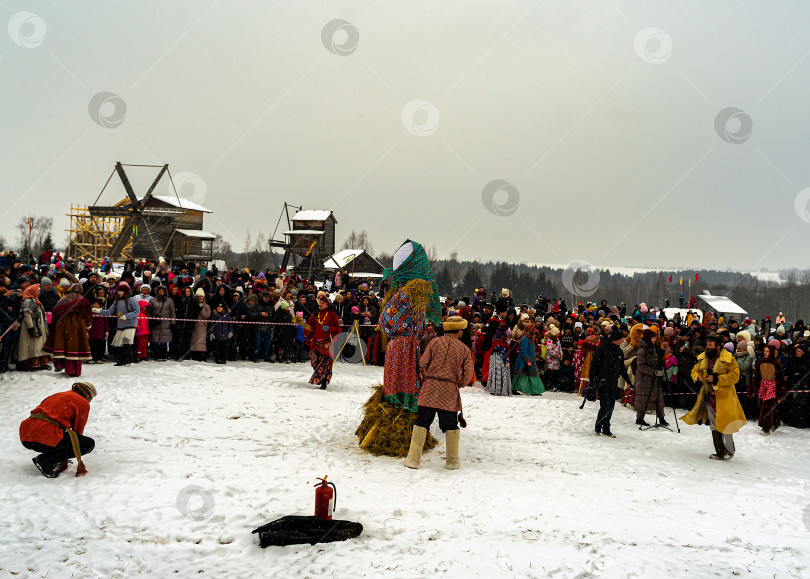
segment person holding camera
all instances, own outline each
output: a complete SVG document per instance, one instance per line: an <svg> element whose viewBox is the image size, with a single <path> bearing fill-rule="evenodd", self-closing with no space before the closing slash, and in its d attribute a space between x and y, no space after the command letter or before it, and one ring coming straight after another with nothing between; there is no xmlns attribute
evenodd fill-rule
<svg viewBox="0 0 810 579"><path fill-rule="evenodd" d="M607 337L595 350L592 358L590 373L591 383L598 389L600 405L595 424L595 435L616 438L610 429L610 422L615 404L619 378L623 378L629 384L630 379L626 369L624 355L620 345L625 340L623 332L615 326Z"/></svg>
<svg viewBox="0 0 810 579"><path fill-rule="evenodd" d="M659 346L659 337L650 329L645 329L639 343L636 361L637 368L636 375L636 396L635 400L636 416L636 424L642 426L649 426L645 419L645 415L648 410L654 409L658 417L658 423L663 427L669 426L664 417L664 400L658 371L663 361L663 351Z"/></svg>

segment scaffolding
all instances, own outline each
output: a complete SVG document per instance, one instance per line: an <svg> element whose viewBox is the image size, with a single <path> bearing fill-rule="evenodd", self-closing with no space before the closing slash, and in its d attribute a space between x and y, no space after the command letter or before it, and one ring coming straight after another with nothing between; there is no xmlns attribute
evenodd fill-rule
<svg viewBox="0 0 810 579"><path fill-rule="evenodd" d="M125 221L123 217L108 216L104 217L91 215L87 206L71 205L68 216L70 221L69 236L69 245L67 255L78 262L91 262L97 266L109 255L114 242L121 232ZM132 258L132 237L124 246L121 253L124 258Z"/></svg>

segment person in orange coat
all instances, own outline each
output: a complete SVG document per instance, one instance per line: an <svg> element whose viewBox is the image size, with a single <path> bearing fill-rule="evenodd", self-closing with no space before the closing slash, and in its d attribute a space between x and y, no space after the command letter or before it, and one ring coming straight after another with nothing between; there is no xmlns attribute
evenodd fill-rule
<svg viewBox="0 0 810 579"><path fill-rule="evenodd" d="M319 309L310 316L307 322L308 329L305 329L306 343L310 350L311 365L314 372L308 383L319 384L322 390L326 389L332 377L333 360L330 346L333 338L341 332L340 321L336 313L332 309L327 295L322 295L318 300Z"/></svg>
<svg viewBox="0 0 810 579"><path fill-rule="evenodd" d="M47 478L54 478L67 469L69 458L76 457L79 461L79 475L83 469L81 456L90 453L94 449L95 443L93 439L83 435L90 408L89 403L96 395L96 388L88 382L73 383L72 390L54 394L42 401L21 424L19 431L21 443L25 448L42 453L31 459L40 472Z"/></svg>

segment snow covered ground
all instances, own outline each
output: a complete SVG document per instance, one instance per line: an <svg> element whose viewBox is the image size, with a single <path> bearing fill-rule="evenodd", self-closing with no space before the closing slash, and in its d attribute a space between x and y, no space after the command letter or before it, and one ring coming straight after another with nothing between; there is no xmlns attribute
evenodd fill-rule
<svg viewBox="0 0 810 579"><path fill-rule="evenodd" d="M148 363L119 368L87 365L84 378L98 386L86 433L96 439L96 451L87 456L88 476L74 478L75 467L53 481L41 476L30 461L33 454L18 444L17 425L46 395L68 388L72 380L52 373L3 375L0 435L7 443L0 479L0 574L19 577L123 577L127 576L420 577L588 577L810 577L810 495L807 451L810 433L785 427L769 438L760 436L753 422L736 436L737 455L732 462L712 462L708 428L682 426L681 434L660 431L638 432L630 410L618 407L614 416L615 440L591 435L596 403L581 410L573 395L548 393L541 397L493 398L478 386L462 391L468 428L461 432L461 470L444 470L444 442L426 455L421 470L406 470L398 460L361 453L353 436L371 385L382 379L382 369L337 364L333 383L325 393L308 384L309 365ZM315 478L326 474L338 485L336 517L361 522L366 529L358 539L325 545L258 548L251 529L286 514L312 514Z"/></svg>

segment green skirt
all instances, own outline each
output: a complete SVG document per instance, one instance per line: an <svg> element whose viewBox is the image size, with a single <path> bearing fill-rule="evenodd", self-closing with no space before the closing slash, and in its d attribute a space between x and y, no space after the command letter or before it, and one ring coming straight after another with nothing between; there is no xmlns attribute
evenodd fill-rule
<svg viewBox="0 0 810 579"><path fill-rule="evenodd" d="M512 380L512 389L525 394L534 395L542 394L545 390L544 384L539 376L534 376L517 373Z"/></svg>

